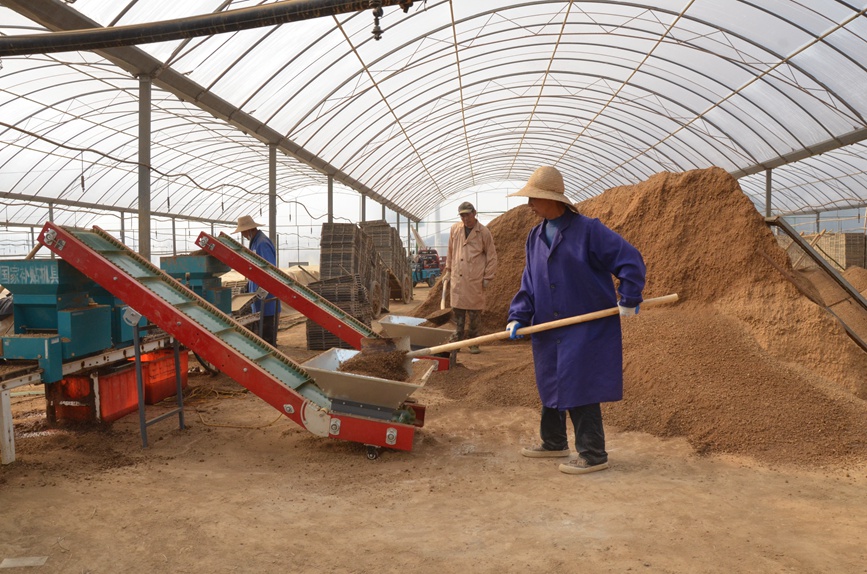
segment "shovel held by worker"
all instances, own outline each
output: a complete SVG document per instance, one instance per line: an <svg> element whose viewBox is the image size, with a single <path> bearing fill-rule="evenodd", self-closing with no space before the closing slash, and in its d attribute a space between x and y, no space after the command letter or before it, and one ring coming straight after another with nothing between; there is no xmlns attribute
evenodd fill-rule
<svg viewBox="0 0 867 574"><path fill-rule="evenodd" d="M448 276L443 280L442 287L441 300L440 307L441 311L446 309L446 303L447 291L449 286L449 282L450 276Z"/></svg>
<svg viewBox="0 0 867 574"><path fill-rule="evenodd" d="M437 326L442 325L447 322L452 318L452 308L446 306L446 299L449 286L449 277L444 275L441 285L442 290L440 308L441 309L425 317L427 321Z"/></svg>
<svg viewBox="0 0 867 574"><path fill-rule="evenodd" d="M528 335L539 332L602 318L619 314L619 307L615 307L593 312L555 321L548 322L522 328L516 331L516 335ZM408 357L414 358L433 355L437 353L447 352L469 346L482 344L509 338L508 330L503 331L477 337L413 351L406 353ZM677 293L645 300L640 305L645 308L667 303L675 303L678 299Z"/></svg>

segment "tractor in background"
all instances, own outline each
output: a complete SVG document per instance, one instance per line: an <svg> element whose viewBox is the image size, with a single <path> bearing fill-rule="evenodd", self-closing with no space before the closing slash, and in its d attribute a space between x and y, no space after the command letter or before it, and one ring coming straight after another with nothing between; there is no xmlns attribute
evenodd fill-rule
<svg viewBox="0 0 867 574"><path fill-rule="evenodd" d="M412 285L414 286L420 283L425 282L430 288L434 285L437 279L441 275L440 258L436 249L420 249L413 264L412 273Z"/></svg>

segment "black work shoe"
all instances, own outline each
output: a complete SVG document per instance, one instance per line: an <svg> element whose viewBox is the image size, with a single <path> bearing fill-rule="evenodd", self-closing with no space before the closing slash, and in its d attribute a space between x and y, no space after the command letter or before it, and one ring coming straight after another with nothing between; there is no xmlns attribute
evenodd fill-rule
<svg viewBox="0 0 867 574"><path fill-rule="evenodd" d="M571 474L584 474L603 470L609 468L608 462L605 462L593 465L587 462L584 458L578 457L578 458L559 465L559 470L564 473Z"/></svg>
<svg viewBox="0 0 867 574"><path fill-rule="evenodd" d="M546 449L541 445L533 445L535 446L522 448L521 453L524 457L535 458L566 457L570 456L569 448L561 450L550 450Z"/></svg>

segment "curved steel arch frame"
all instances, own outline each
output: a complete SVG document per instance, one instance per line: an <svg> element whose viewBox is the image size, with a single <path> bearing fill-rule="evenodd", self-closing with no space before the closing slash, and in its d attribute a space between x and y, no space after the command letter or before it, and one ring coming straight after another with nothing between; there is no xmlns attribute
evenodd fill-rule
<svg viewBox="0 0 867 574"><path fill-rule="evenodd" d="M282 103L271 108L263 125L316 154L318 166L330 166L346 175L345 181L417 218L477 182L514 179L527 166L544 162L560 164L584 197L663 167L683 170L722 164L733 172L748 173L821 144L847 141L840 129L866 129L867 102L847 99L809 57L810 50L832 57L828 64L854 73L867 92L867 41L851 25L867 11L839 0L796 2L813 21L789 19L761 0L741 0L730 6L759 11L780 24L779 35L791 31L812 39L804 45L782 48L686 8L680 12L665 3L541 0L510 4L483 2L453 6L445 0L428 2L424 9L396 19L379 44L359 32L370 24L364 14L309 22L311 42L275 64L260 85L251 85L233 105L238 113L254 115L247 107L275 86ZM135 121L124 123L124 108L136 102L136 80L103 60L89 57L33 59L33 66L10 66L9 73L0 72L0 95L28 98L28 88L18 80L64 65L74 72L53 89L69 92L39 104L47 112L88 103L99 109L76 109L68 121L40 127L43 139L55 134L68 151L33 160L35 169L55 170L57 176L19 177L13 188L38 181L40 194L75 189L75 148L85 142L96 153L117 154L135 141ZM267 187L267 165L258 166L260 138L217 144L229 134L207 113L189 114L188 104L173 107L169 95L153 103L166 113L155 120L155 129L167 133L190 126L200 131L188 142L158 140L151 162L175 168L187 154L202 161L192 170L206 188L217 182L240 186L243 180L253 193ZM258 47L291 36L294 23L264 31L235 52L205 40L176 47L163 62L164 70L190 62L206 60L199 55L229 56L202 85L204 98L262 55ZM779 175L787 183L776 203L796 209L845 202L844 191L811 176L817 169L793 168ZM112 185L100 199L122 204L126 190L135 190L133 169L107 160L93 171L93 182ZM336 47L309 76L322 93L310 99L310 84L292 84L292 67L309 65L324 44ZM729 70L727 79L696 63L698 53L716 58ZM8 164L26 156L6 129L0 140L13 146L0 160ZM315 183L325 176L307 166L290 180ZM202 202L178 202L185 212L195 213ZM845 176L867 184L867 175L855 169ZM559 89L580 91L581 100L563 97ZM19 127L44 113L9 120ZM798 114L804 125L779 113L785 108ZM95 96L126 91L122 101ZM508 161L491 161L491 149L508 156ZM351 73L335 75L348 61L354 63ZM600 160L597 166L579 160L589 154ZM810 32L822 18L828 22L821 32ZM233 201L240 210L244 196L239 190ZM638 40L652 47L643 54ZM48 6L47 0L31 0L35 5ZM13 110L11 98L0 109ZM835 39L842 30L848 43ZM839 19L828 19L832 6ZM726 41L733 54L721 52ZM78 137L65 136L71 126ZM861 50L846 50L862 41Z"/></svg>

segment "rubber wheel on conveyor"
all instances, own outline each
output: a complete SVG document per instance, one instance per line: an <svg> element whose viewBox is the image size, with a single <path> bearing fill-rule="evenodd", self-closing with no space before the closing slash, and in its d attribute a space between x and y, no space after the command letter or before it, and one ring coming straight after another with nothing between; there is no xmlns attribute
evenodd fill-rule
<svg viewBox="0 0 867 574"><path fill-rule="evenodd" d="M382 288L379 282L375 281L370 286L369 295L372 318L379 318L382 313Z"/></svg>

